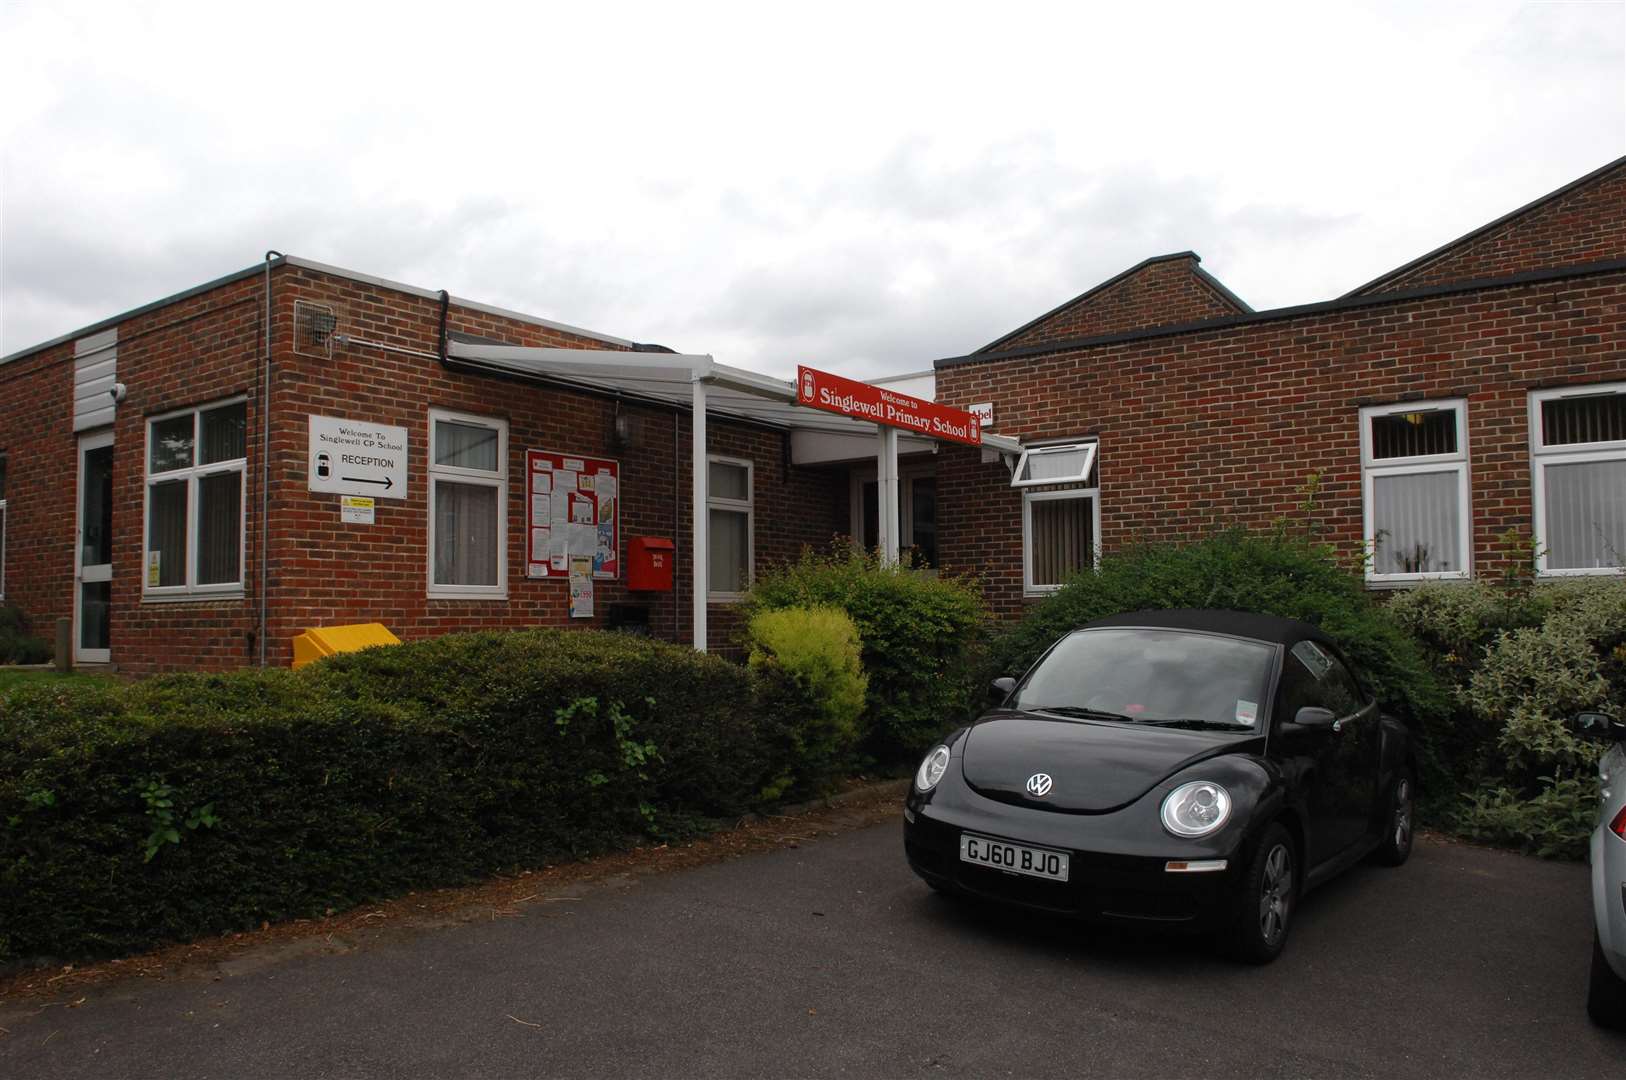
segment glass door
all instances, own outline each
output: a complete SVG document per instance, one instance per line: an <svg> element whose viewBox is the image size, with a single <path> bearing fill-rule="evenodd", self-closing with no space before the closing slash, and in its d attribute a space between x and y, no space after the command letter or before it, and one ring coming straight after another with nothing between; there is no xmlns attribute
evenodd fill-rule
<svg viewBox="0 0 1626 1080"><path fill-rule="evenodd" d="M88 663L105 663L110 661L109 623L112 558L112 488L113 434L109 431L81 437L79 445L79 474L75 598L75 660Z"/></svg>

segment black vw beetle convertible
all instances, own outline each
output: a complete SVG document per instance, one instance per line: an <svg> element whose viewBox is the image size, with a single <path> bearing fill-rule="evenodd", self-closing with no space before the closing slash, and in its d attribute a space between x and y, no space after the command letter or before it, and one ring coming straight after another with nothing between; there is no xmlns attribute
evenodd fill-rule
<svg viewBox="0 0 1626 1080"><path fill-rule="evenodd" d="M918 769L905 804L905 848L911 868L936 889L1087 918L1210 930L1239 960L1266 963L1282 952L1302 893L1365 857L1398 866L1410 856L1416 765L1408 728L1380 710L1366 685L1328 637L1309 624L1276 617L1217 611L1161 611L1121 615L1092 622L1060 639L1022 678L995 681L999 706L928 752Z"/></svg>

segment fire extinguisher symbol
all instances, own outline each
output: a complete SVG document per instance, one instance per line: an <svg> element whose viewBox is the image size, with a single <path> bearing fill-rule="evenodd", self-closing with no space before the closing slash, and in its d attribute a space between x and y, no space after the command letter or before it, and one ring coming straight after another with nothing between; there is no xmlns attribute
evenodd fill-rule
<svg viewBox="0 0 1626 1080"><path fill-rule="evenodd" d="M814 397L814 379L813 374L809 371L804 371L802 378L802 396L804 400L811 401Z"/></svg>

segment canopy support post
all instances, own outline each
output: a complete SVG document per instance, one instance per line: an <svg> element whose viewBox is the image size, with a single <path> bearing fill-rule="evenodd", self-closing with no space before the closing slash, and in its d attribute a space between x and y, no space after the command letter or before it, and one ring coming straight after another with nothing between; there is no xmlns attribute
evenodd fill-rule
<svg viewBox="0 0 1626 1080"><path fill-rule="evenodd" d="M698 374L692 381L692 540L691 550L692 604L692 640L695 651L706 652L708 638L707 615L707 600L709 592L708 486L706 384Z"/></svg>
<svg viewBox="0 0 1626 1080"><path fill-rule="evenodd" d="M900 486L898 464L898 429L888 426L878 426L878 450L877 461L879 544L882 563L888 567L899 563L901 526L900 517Z"/></svg>

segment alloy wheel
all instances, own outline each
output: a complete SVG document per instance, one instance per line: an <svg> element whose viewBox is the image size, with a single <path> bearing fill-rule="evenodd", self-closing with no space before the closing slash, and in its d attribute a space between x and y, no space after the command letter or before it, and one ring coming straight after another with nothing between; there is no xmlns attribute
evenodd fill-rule
<svg viewBox="0 0 1626 1080"><path fill-rule="evenodd" d="M1401 777L1396 790L1393 824L1393 837L1394 845L1397 850L1403 851L1410 845L1412 830L1412 805L1411 790L1409 778Z"/></svg>
<svg viewBox="0 0 1626 1080"><path fill-rule="evenodd" d="M1267 856L1261 883L1259 910L1261 936L1266 944L1273 947L1285 935L1292 899L1293 871L1290 853L1285 845L1277 844Z"/></svg>

